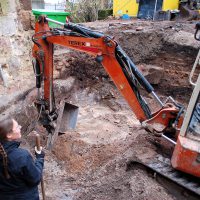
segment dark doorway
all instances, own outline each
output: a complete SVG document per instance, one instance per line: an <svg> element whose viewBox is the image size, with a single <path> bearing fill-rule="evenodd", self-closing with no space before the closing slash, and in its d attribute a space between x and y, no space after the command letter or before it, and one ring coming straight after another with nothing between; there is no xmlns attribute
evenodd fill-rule
<svg viewBox="0 0 200 200"><path fill-rule="evenodd" d="M141 19L153 19L154 12L156 0L140 0L139 3L139 8L138 15L137 17ZM162 8L163 0L157 0L157 4L156 11L162 10Z"/></svg>
<svg viewBox="0 0 200 200"><path fill-rule="evenodd" d="M3 13L3 10L0 2L0 15L4 14Z"/></svg>

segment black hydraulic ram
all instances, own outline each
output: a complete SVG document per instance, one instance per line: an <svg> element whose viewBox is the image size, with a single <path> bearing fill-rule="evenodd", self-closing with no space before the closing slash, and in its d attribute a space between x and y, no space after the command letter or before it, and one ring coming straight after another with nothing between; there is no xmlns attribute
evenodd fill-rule
<svg viewBox="0 0 200 200"><path fill-rule="evenodd" d="M119 45L116 48L116 54L118 59L118 63L119 61L120 63L119 56L123 62L128 66L135 77L141 85L142 86L145 88L148 93L152 93L154 90L154 89L151 85L143 75L138 69L132 61L123 50Z"/></svg>
<svg viewBox="0 0 200 200"><path fill-rule="evenodd" d="M39 88L37 89L41 88L41 72L39 62L35 59L33 62L33 67L36 78L36 88Z"/></svg>
<svg viewBox="0 0 200 200"><path fill-rule="evenodd" d="M164 106L162 102L156 94L155 95L154 89L151 85L143 75L138 69L136 66L128 56L119 45L116 48L116 57L121 66L125 65L123 64L125 63L129 69L132 74L133 74L136 79L145 90L149 93L153 95L162 107Z"/></svg>

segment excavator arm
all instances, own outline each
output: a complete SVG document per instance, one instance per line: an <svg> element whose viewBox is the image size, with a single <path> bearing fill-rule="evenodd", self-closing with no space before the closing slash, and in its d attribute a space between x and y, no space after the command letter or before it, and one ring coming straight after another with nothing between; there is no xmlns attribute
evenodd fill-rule
<svg viewBox="0 0 200 200"><path fill-rule="evenodd" d="M36 76L36 86L38 89L38 99L36 103L40 111L41 122L47 127L58 117L54 99L53 84L53 48L54 44L63 46L92 55L99 64L100 62L107 72L135 114L138 120L144 124L149 124L158 123L162 124L164 128L171 127L174 122L177 124L182 121L179 116L180 108L177 104L163 104L157 95L155 94L154 89L138 69L116 41L111 37L98 32L93 31L84 27L70 23L68 24L63 24L47 18L44 16L40 16L35 27L35 33L32 38L34 45L33 49L34 65L34 69ZM149 107L139 91L139 84L149 93L152 94L160 106L159 110L151 114ZM51 29L48 25L48 21L53 21L64 26L62 29L58 28ZM40 92L41 84L43 82L44 91L43 98Z"/></svg>

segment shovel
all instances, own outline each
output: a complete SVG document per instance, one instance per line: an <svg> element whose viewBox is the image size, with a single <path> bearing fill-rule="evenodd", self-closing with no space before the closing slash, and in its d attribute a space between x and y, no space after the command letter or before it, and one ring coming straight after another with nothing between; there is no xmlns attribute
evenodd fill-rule
<svg viewBox="0 0 200 200"><path fill-rule="evenodd" d="M59 134L65 133L65 132L70 130L74 130L76 126L78 114L78 109L80 109L76 106L68 103L64 101L61 101L59 108L59 111L56 125L55 132L54 130L53 134L50 134L47 141L47 148L48 150L52 150L54 142L55 142Z"/></svg>
<svg viewBox="0 0 200 200"><path fill-rule="evenodd" d="M44 185L44 181L42 176L41 178L41 188L43 200L46 200L45 192ZM36 140L36 147L39 152L40 150L40 146L41 148L40 141L40 135L39 134L35 134Z"/></svg>

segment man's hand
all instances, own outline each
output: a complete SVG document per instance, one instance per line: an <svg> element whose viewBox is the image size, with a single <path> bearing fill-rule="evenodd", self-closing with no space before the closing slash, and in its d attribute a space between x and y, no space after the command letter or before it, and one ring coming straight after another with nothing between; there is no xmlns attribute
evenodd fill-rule
<svg viewBox="0 0 200 200"><path fill-rule="evenodd" d="M41 145L40 148L40 149L39 151L37 147L35 147L35 152L36 158L44 158L45 154L44 150L43 152Z"/></svg>

